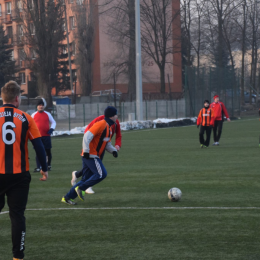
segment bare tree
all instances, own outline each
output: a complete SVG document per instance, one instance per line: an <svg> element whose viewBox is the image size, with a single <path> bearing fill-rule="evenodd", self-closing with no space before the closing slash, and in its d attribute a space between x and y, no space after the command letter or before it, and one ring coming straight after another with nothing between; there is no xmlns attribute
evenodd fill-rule
<svg viewBox="0 0 260 260"><path fill-rule="evenodd" d="M174 22L178 23L178 19L180 19L180 10L173 10L172 0L163 0L159 1L153 0L143 0L141 3L141 29L142 45L142 49L146 54L152 58L157 65L160 71L160 75L161 93L165 93L165 68L167 63L171 62L168 60L169 56L176 52L180 52L180 41L181 39L178 32L173 31L174 26L173 25ZM177 45L173 46L173 39L175 40L176 44ZM178 37L174 38L174 36L175 35Z"/></svg>
<svg viewBox="0 0 260 260"><path fill-rule="evenodd" d="M64 7L61 1L57 1L55 2L51 0L47 1L43 0L23 0L23 2L18 2L17 7L22 10L22 13L18 19L18 30L17 41L24 41L27 45L32 47L27 50L27 52L29 57L35 56L33 62L29 65L37 77L38 93L46 99L49 106L51 106L52 99L51 94L52 87L54 87L57 82L57 77L59 73L57 70L59 61L60 47L61 41L65 38L64 27ZM25 36L25 40L21 38Z"/></svg>

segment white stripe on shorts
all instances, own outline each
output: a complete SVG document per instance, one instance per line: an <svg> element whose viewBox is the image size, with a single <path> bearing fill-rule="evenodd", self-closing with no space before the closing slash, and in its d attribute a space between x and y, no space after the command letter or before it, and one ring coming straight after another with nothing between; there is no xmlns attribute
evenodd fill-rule
<svg viewBox="0 0 260 260"><path fill-rule="evenodd" d="M97 159L94 158L95 164L98 172L100 176L101 179L102 177L102 169L100 165L100 164Z"/></svg>

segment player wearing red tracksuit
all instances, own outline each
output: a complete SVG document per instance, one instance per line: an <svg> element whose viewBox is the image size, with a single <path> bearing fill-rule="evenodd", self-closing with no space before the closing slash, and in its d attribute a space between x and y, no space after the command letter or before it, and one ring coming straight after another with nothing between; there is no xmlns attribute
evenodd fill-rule
<svg viewBox="0 0 260 260"><path fill-rule="evenodd" d="M210 107L214 112L215 117L215 121L213 129L214 141L213 145L218 146L222 131L224 116L227 118L227 121L230 121L228 113L226 108L224 104L222 104L224 103L219 101L219 96L217 95L214 96L214 101L210 106Z"/></svg>
<svg viewBox="0 0 260 260"><path fill-rule="evenodd" d="M122 137L121 133L120 124L118 120L116 120L116 123L111 126L112 133L111 140L115 133L116 134L115 143L115 148L119 151L121 147L121 143ZM84 132L84 134L96 123L102 120L104 120L106 113L107 108L104 113L104 115L99 116L89 123ZM79 171L73 171L72 174L72 178L71 183L73 187L76 183L77 179L81 177L83 173L83 169ZM94 192L91 186L85 192L89 194L93 194ZM100 159L103 160L105 149L104 152L100 155Z"/></svg>

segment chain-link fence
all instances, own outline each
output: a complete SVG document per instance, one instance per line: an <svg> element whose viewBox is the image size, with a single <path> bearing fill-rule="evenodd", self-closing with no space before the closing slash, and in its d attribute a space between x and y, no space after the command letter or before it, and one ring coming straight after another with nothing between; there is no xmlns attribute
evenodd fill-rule
<svg viewBox="0 0 260 260"><path fill-rule="evenodd" d="M197 115L202 107L205 99L210 100L208 101L213 102L213 97L215 94L219 94L220 99L225 105L231 117L235 116L240 115L240 87L239 85L240 81L237 71L230 68L212 68L204 67L200 68L192 67L185 67L185 92L186 114L187 117L192 116L197 116Z"/></svg>

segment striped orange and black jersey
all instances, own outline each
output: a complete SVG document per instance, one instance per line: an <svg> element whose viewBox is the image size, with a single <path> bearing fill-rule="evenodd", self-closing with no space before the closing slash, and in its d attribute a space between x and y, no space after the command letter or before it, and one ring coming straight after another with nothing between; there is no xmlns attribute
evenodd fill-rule
<svg viewBox="0 0 260 260"><path fill-rule="evenodd" d="M209 108L204 108L200 110L197 120L197 125L208 126L212 125L213 127L215 118L214 116L214 112L213 109Z"/></svg>
<svg viewBox="0 0 260 260"><path fill-rule="evenodd" d="M112 130L108 123L104 120L100 120L102 121L97 122L84 134L83 141L83 147L82 156L85 151L94 157L98 157L101 156L107 145L111 140L112 132Z"/></svg>
<svg viewBox="0 0 260 260"><path fill-rule="evenodd" d="M28 148L28 139L33 140L33 139L41 137L40 133L34 121L31 116L24 112L16 108L12 105L5 105L0 108L0 174L18 174L24 172L29 171Z"/></svg>

